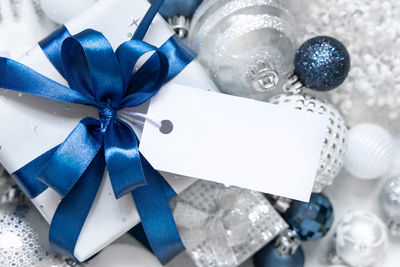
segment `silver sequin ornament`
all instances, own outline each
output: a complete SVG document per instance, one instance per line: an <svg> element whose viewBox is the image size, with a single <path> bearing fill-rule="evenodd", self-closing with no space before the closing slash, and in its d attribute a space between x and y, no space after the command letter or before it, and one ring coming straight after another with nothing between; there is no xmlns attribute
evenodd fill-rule
<svg viewBox="0 0 400 267"><path fill-rule="evenodd" d="M387 180L383 186L381 192L380 198L382 207L384 212L387 217L387 224L389 228L389 233L396 236L400 236L400 176L396 176Z"/></svg>
<svg viewBox="0 0 400 267"><path fill-rule="evenodd" d="M269 202L261 193L235 187L229 187L209 181L199 180L171 201L174 218L187 252L191 257L198 267L219 267L238 266L273 239L288 227L282 217L277 213Z"/></svg>
<svg viewBox="0 0 400 267"><path fill-rule="evenodd" d="M31 267L62 267L77 266L74 262L52 251L49 246L47 237L48 227L47 223L29 206L25 204L15 204L9 203L0 206L0 266Z"/></svg>
<svg viewBox="0 0 400 267"><path fill-rule="evenodd" d="M200 60L208 69L211 75L221 91L225 93L261 100L266 100L269 96L268 92L282 85L283 81L292 70L295 52L297 47L294 29L294 20L288 11L276 0L210 0L202 3L194 14L189 35L189 42L197 53Z"/></svg>
<svg viewBox="0 0 400 267"><path fill-rule="evenodd" d="M314 192L321 192L325 186L331 185L333 181L343 166L346 152L346 143L345 139L347 128L343 119L339 112L332 106L320 100L308 95L292 94L281 94L273 97L268 101L271 103L289 107L294 109L326 115L329 117L329 123L326 132L316 177L313 189Z"/></svg>
<svg viewBox="0 0 400 267"><path fill-rule="evenodd" d="M346 263L352 266L369 266L377 262L385 253L388 243L386 227L382 221L373 213L366 211L350 211L337 224L335 235L335 246L337 255Z"/></svg>

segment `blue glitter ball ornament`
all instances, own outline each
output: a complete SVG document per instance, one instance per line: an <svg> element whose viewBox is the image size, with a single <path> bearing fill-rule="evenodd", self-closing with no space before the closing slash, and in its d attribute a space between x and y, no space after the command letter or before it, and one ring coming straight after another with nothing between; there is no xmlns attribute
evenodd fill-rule
<svg viewBox="0 0 400 267"><path fill-rule="evenodd" d="M201 0L165 0L159 11L160 14L166 19L170 18L171 17L180 15L183 16L187 17L191 17L201 2Z"/></svg>
<svg viewBox="0 0 400 267"><path fill-rule="evenodd" d="M320 91L328 91L340 85L347 77L350 67L350 57L348 51L342 43L331 37L323 36L319 36L308 40L297 50L295 58L295 73L302 84L307 88Z"/></svg>
<svg viewBox="0 0 400 267"><path fill-rule="evenodd" d="M334 217L332 204L327 197L322 194L318 193L312 193L309 203L297 201L293 201L290 207L285 214L284 217L287 223L296 231L299 236L301 240L305 241L312 240L316 240L321 238L328 232L332 225Z"/></svg>
<svg viewBox="0 0 400 267"><path fill-rule="evenodd" d="M270 242L270 243L255 254L253 258L254 266L257 267L303 267L305 261L304 256L304 252L300 246L293 255L289 254L281 254L275 249L274 242Z"/></svg>

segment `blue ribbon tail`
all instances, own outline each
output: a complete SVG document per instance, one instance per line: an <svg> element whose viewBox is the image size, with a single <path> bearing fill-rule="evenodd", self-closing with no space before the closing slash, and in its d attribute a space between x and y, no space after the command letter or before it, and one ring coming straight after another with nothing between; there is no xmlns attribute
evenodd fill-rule
<svg viewBox="0 0 400 267"><path fill-rule="evenodd" d="M164 179L148 162L143 156L142 158L142 164L147 183L147 186L136 189L132 193L142 224L144 230L152 250L159 259L161 263L165 264L178 254L185 249L183 244L180 238L178 230L168 203L168 200L163 183L166 183Z"/></svg>
<svg viewBox="0 0 400 267"><path fill-rule="evenodd" d="M114 193L117 199L141 186L145 186L146 182L142 167L138 145L139 147L139 141L134 132L126 123L119 119L115 119L109 124L104 138L105 156L107 166Z"/></svg>
<svg viewBox="0 0 400 267"><path fill-rule="evenodd" d="M39 174L38 179L50 187L54 189L57 193L63 197L70 191L85 171L102 146L102 140L97 136L93 135L93 129L98 128L100 124L98 120L91 118L85 118L79 122L79 123L48 161L44 168Z"/></svg>
<svg viewBox="0 0 400 267"><path fill-rule="evenodd" d="M35 198L48 188L48 186L37 179L38 176L44 167L47 163L52 157L57 150L59 146L56 146L33 160L12 174L14 179L26 195L31 199Z"/></svg>
<svg viewBox="0 0 400 267"><path fill-rule="evenodd" d="M54 215L50 226L49 239L52 248L74 258L74 252L77 241L88 214L95 198L105 172L105 166L104 151L101 149L91 163L80 179L67 195L61 201Z"/></svg>

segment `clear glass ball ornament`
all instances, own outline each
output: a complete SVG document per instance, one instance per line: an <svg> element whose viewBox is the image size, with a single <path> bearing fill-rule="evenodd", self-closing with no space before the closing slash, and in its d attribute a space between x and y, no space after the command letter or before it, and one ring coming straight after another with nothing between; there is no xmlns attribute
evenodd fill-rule
<svg viewBox="0 0 400 267"><path fill-rule="evenodd" d="M369 123L365 123L363 124L359 124L353 127L348 131L347 138L347 155L345 165L346 170L354 176L361 179L374 179L382 176L388 171L394 159L395 153L395 144L389 132L378 125Z"/></svg>
<svg viewBox="0 0 400 267"><path fill-rule="evenodd" d="M271 103L286 106L294 109L326 115L329 117L329 124L325 135L323 147L320 158L316 178L313 189L314 192L321 192L323 188L331 184L341 169L345 161L346 149L346 139L347 127L340 113L332 106L314 97L308 95L292 94L281 94L273 97L268 101Z"/></svg>
<svg viewBox="0 0 400 267"><path fill-rule="evenodd" d="M194 15L189 37L190 44L198 54L200 61L206 66L221 92L229 94L261 100L267 100L270 95L271 90L282 86L285 79L292 70L296 46L296 40L294 30L294 21L291 15L278 1L270 0L223 0L215 1L211 0L203 2Z"/></svg>
<svg viewBox="0 0 400 267"><path fill-rule="evenodd" d="M381 205L385 214L387 217L387 222L389 229L390 234L397 236L400 236L400 176L396 176L387 180L383 186L380 195Z"/></svg>
<svg viewBox="0 0 400 267"><path fill-rule="evenodd" d="M336 253L343 261L351 266L369 266L373 264L383 256L386 250L388 243L387 232L384 223L373 213L366 211L350 211L337 223L336 231L334 236L335 242Z"/></svg>

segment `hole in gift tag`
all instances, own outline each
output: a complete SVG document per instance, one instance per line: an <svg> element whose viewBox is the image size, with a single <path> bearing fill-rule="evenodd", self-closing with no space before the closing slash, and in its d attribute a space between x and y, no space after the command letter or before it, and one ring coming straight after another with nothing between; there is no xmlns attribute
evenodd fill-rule
<svg viewBox="0 0 400 267"><path fill-rule="evenodd" d="M172 132L173 128L173 123L169 120L162 120L161 123L161 127L159 128L160 132L164 134L168 134Z"/></svg>

